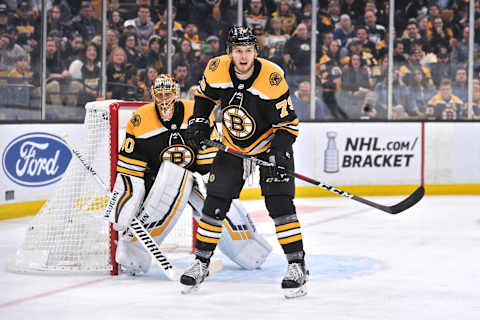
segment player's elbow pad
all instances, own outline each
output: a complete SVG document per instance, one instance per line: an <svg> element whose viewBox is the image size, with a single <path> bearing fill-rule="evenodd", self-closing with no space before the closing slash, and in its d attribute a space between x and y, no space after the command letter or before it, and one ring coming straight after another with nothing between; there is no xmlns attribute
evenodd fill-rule
<svg viewBox="0 0 480 320"><path fill-rule="evenodd" d="M112 192L111 192L105 213L105 218L109 221L114 224L115 229L120 230L126 229L129 225L131 221L138 213L142 204L145 194L144 180L140 178L118 173L114 187Z"/></svg>

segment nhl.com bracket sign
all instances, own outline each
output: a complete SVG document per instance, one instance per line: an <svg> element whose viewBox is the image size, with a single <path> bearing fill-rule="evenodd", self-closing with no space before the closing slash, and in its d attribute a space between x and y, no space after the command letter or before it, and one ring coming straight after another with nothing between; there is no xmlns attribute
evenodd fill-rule
<svg viewBox="0 0 480 320"><path fill-rule="evenodd" d="M417 177L420 169L422 141L420 126L416 125L395 126L381 125L366 127L357 123L357 126L333 127L327 127L324 132L318 134L321 139L319 144L323 146L320 156L323 160L323 172L337 176L348 175L348 180L363 180L373 173L383 172L390 177L385 177L385 184L391 179ZM351 176L354 171L355 176Z"/></svg>
<svg viewBox="0 0 480 320"><path fill-rule="evenodd" d="M34 132L21 135L13 139L5 148L2 157L3 170L7 177L16 184L27 187L42 187L56 182L60 180L65 172L72 157L70 150L58 136L43 132Z"/></svg>

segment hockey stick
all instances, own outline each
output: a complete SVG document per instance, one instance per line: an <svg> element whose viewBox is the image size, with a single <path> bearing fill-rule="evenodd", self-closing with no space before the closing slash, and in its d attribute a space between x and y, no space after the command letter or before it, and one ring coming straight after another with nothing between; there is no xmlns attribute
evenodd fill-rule
<svg viewBox="0 0 480 320"><path fill-rule="evenodd" d="M402 201L392 206L387 206L376 203L358 196L354 195L342 190L305 176L294 172L286 172L290 175L299 179L318 186L321 188L345 197L365 204L391 214L397 214L411 207L420 201L423 197L425 191L423 185L419 187L408 197ZM222 151L253 162L262 166L276 166L273 163L259 159L259 158L245 154L222 144L211 140L203 140L202 143L208 146L217 148Z"/></svg>
<svg viewBox="0 0 480 320"><path fill-rule="evenodd" d="M129 227L130 230L138 240L144 248L161 267L167 278L174 281L178 280L182 272L178 270L168 261L167 257L163 254L155 240L151 236L149 232L145 228L138 218L134 217ZM68 135L64 134L61 138L67 145L88 172L90 172L100 186L109 194L110 191L104 182L98 175L96 171L89 163L82 154L68 139ZM220 260L212 260L208 267L210 276L223 269L223 262Z"/></svg>

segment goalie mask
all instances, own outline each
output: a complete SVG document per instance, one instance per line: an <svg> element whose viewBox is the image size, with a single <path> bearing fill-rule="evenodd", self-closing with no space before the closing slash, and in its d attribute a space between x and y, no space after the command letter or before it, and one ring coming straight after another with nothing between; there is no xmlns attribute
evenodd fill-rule
<svg viewBox="0 0 480 320"><path fill-rule="evenodd" d="M173 117L174 111L175 102L179 99L179 89L177 86L176 80L170 75L166 74L162 74L156 78L151 88L151 94L153 101L158 109L158 110L163 121L169 121Z"/></svg>

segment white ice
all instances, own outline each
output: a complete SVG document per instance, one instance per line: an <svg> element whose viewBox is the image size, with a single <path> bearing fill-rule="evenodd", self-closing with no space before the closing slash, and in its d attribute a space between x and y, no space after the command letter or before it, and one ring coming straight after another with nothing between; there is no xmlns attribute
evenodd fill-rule
<svg viewBox="0 0 480 320"><path fill-rule="evenodd" d="M285 269L285 263L274 234L273 224L268 218L262 201L250 201L244 202L261 232L274 247L274 251L261 270L242 271L225 259L225 269L206 281L199 291L190 295L181 295L177 282L166 281L157 267L142 277L118 276L15 274L7 271L7 260L12 258L22 241L29 218L0 221L0 320L19 319L142 319L276 319L326 319L413 320L480 319L480 229L479 196L427 196L418 204L400 215L390 215L344 198L296 199L311 276L307 296L292 300L283 299L279 284ZM403 197L375 197L370 199L385 204L394 204ZM192 257L176 260L177 265L185 266Z"/></svg>

